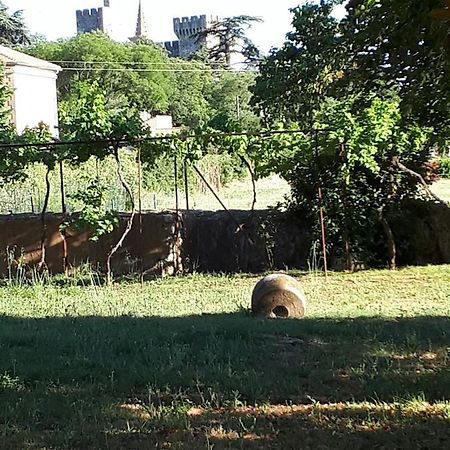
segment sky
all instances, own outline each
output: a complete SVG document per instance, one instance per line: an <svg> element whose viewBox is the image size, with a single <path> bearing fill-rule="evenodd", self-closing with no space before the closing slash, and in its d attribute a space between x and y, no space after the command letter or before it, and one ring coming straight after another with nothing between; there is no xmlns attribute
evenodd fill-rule
<svg viewBox="0 0 450 450"><path fill-rule="evenodd" d="M301 0L223 0L219 1L207 0L172 0L168 1L148 0L142 0L151 40L158 42L177 39L172 30L172 17L188 16L205 14L214 16L227 17L238 15L248 15L261 17L264 22L260 24L254 24L247 34L263 52L267 52L271 47L278 47L282 45L286 33L290 31L291 14L289 9L299 5ZM2 0L5 5L10 8L10 12L18 10L23 10L26 23L31 32L43 34L50 40L72 36L76 34L76 22L75 13L77 9L95 8L103 5L103 0ZM112 38L123 41L134 35L139 0L110 0L117 31Z"/></svg>

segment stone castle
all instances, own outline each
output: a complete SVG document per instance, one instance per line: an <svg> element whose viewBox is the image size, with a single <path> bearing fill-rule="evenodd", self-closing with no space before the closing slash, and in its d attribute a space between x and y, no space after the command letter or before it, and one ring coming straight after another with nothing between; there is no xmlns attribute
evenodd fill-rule
<svg viewBox="0 0 450 450"><path fill-rule="evenodd" d="M110 0L103 0L104 5L103 7L81 10L76 11L77 34L92 32L93 31L101 31L109 35L112 31L113 24L112 21L110 5Z"/></svg>
<svg viewBox="0 0 450 450"><path fill-rule="evenodd" d="M177 18L173 18L173 30L178 39L174 41L167 41L159 44L165 48L172 57L176 57L187 58L198 50L203 46L209 44L207 37L200 36L198 34L210 27L213 23L217 22L219 18L209 18L205 15ZM77 33L86 33L94 31L101 31L109 35L114 31L113 16L111 12L112 8L110 0L103 0L103 7L76 11ZM129 39L133 42L143 38L150 39L147 24L142 6L142 1L140 0L138 9L135 35Z"/></svg>
<svg viewBox="0 0 450 450"><path fill-rule="evenodd" d="M214 23L218 21L218 18L209 18L209 20L205 14L200 16L196 16L177 18L173 18L173 29L178 40L169 42L163 42L164 46L171 56L185 58L189 57L203 46L209 43L206 36L199 36L199 33L206 30Z"/></svg>

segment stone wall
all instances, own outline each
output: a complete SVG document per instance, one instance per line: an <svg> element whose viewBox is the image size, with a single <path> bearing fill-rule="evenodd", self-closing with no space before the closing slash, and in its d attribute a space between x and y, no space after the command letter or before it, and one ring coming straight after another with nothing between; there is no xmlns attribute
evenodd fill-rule
<svg viewBox="0 0 450 450"><path fill-rule="evenodd" d="M232 211L228 212L193 211L177 215L173 212L142 214L142 236L137 215L131 231L111 262L114 274L126 274L140 271L142 266L147 276L169 275L185 272L255 272L291 268L307 269L312 262L311 253L313 238L301 217L292 214L273 211ZM399 265L450 263L450 208L440 205L414 201L404 205L401 209L390 214L389 220L396 239ZM0 216L0 275L5 276L8 272L8 261L13 269L19 263L31 267L37 264L41 257L40 241L42 233L42 226L39 215ZM90 241L88 232L68 232L66 239L68 262L71 266L77 266L86 262L103 271L108 251L118 240L129 216L121 215L121 228L95 242ZM63 239L58 229L64 217L50 214L46 216L47 230L46 260L50 273L60 273L63 269ZM329 255L332 262L334 255Z"/></svg>
<svg viewBox="0 0 450 450"><path fill-rule="evenodd" d="M87 33L95 31L104 31L103 14L103 8L91 8L93 9L77 10L76 15L77 33Z"/></svg>
<svg viewBox="0 0 450 450"><path fill-rule="evenodd" d="M246 211L217 212L197 211L184 216L183 221L183 249L182 254L185 267L190 271L213 272L258 272L271 269L300 268L306 268L311 246L311 236L301 219L287 214L271 211L257 211L253 213Z"/></svg>
<svg viewBox="0 0 450 450"><path fill-rule="evenodd" d="M398 249L398 265L406 265L443 264L450 263L450 208L442 204L427 202L416 200L408 200L402 204L402 207L392 212L389 218L393 231Z"/></svg>
<svg viewBox="0 0 450 450"><path fill-rule="evenodd" d="M169 52L170 56L175 57L187 58L200 49L204 45L210 45L210 40L205 37L200 37L199 34L200 33L208 28L214 23L218 21L218 17L208 17L204 14L199 16L183 17L179 18L177 17L173 19L173 30L178 39L177 41L167 41L160 44Z"/></svg>

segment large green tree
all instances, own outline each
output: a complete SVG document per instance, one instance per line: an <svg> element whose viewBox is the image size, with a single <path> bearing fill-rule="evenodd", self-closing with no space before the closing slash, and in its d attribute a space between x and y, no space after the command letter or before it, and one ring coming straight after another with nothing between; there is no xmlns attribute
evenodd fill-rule
<svg viewBox="0 0 450 450"><path fill-rule="evenodd" d="M388 223L388 213L394 204L408 197L424 196L437 201L426 185L424 165L429 159L431 146L436 136L445 137L449 117L448 60L445 51L441 24L435 24L430 13L437 3L408 1L388 2L355 0L348 3L349 16L341 22L332 17L333 1L303 5L293 10L293 31L288 34L286 42L280 50L273 50L263 63L254 90L254 104L268 126L285 126L312 131L294 138L282 135L254 151L258 172L264 174L275 171L289 181L293 189L293 203L314 223L312 214L320 203L317 189L321 184L331 246L355 250L360 255L383 247L383 240L389 243L389 266L395 266L395 239ZM417 7L412 12L408 7Z"/></svg>
<svg viewBox="0 0 450 450"><path fill-rule="evenodd" d="M205 30L198 34L198 40L207 40L209 43L207 51L209 62L216 63L229 67L231 66L233 55L238 55L244 58L247 63L252 64L259 60L260 56L259 50L247 35L247 32L253 23L257 23L262 21L259 17L243 15L230 17L214 22Z"/></svg>
<svg viewBox="0 0 450 450"><path fill-rule="evenodd" d="M204 127L210 119L211 109L208 99L208 95L214 83L213 73L207 64L199 61L186 61L179 59L172 59L169 67L173 70L173 79L174 83L172 93L170 99L170 105L169 110L172 115L175 124L191 128Z"/></svg>
<svg viewBox="0 0 450 450"><path fill-rule="evenodd" d="M60 98L64 99L71 94L72 89L79 81L97 82L104 94L109 108L121 110L130 107L154 113L166 112L169 106L169 99L172 93L173 79L172 73L169 69L169 59L166 53L158 47L145 41L134 43L121 43L113 41L103 33L86 33L67 40L45 43L40 43L27 49L30 54L49 61L55 61L63 67L63 71L58 78L58 87Z"/></svg>
<svg viewBox="0 0 450 450"><path fill-rule="evenodd" d="M339 22L331 16L332 4L323 3L319 5L307 4L293 9L292 31L287 34L285 44L279 49L273 49L267 58L262 61L259 67L260 73L256 80L253 103L267 125L279 122L294 122L299 123L304 127L311 127L314 119L314 113L328 94L334 80L341 75L342 59L341 38Z"/></svg>
<svg viewBox="0 0 450 450"><path fill-rule="evenodd" d="M29 37L23 18L21 11L17 11L11 14L9 13L8 9L4 3L0 0L0 44L5 45L25 44L29 42Z"/></svg>
<svg viewBox="0 0 450 450"><path fill-rule="evenodd" d="M229 71L225 71L215 76L215 81L210 90L208 96L208 100L211 111L211 118L209 125L214 128L223 131L231 131L254 130L259 127L259 119L250 106L251 94L251 89L255 80L255 75L251 73Z"/></svg>
<svg viewBox="0 0 450 450"><path fill-rule="evenodd" d="M450 59L446 49L446 42L448 38L448 23L444 20L435 20L443 16L435 13L447 3L443 0L350 0L347 6L348 16L343 23L348 64L342 84L352 92L378 92L381 96L391 91L396 92L400 99L400 104L405 120L416 121L428 126L433 126L438 137L445 138L450 136Z"/></svg>

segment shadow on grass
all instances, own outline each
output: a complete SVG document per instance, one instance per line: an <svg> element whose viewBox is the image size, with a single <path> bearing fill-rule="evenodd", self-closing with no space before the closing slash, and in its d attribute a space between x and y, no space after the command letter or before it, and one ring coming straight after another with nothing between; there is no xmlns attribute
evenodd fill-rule
<svg viewBox="0 0 450 450"><path fill-rule="evenodd" d="M151 317L74 317L31 319L0 316L0 437L8 448L153 448L158 443L182 441L189 448L203 448L210 442L217 448L303 448L294 444L296 439L301 439L305 448L332 447L346 444L353 439L362 446L372 439L373 445L389 445L386 436L404 446L411 435L429 449L450 437L448 429L450 412L423 411L416 414L396 410L392 413L363 406L360 412L345 406L321 410L321 404L368 401L375 405L408 399L413 406L414 399L435 402L450 399L450 317L330 319L306 319L299 321L269 321L253 319L242 314L192 316L175 318ZM237 409L241 404L313 404L302 411L289 410L277 417L277 412ZM192 407L210 412L190 416Z"/></svg>

